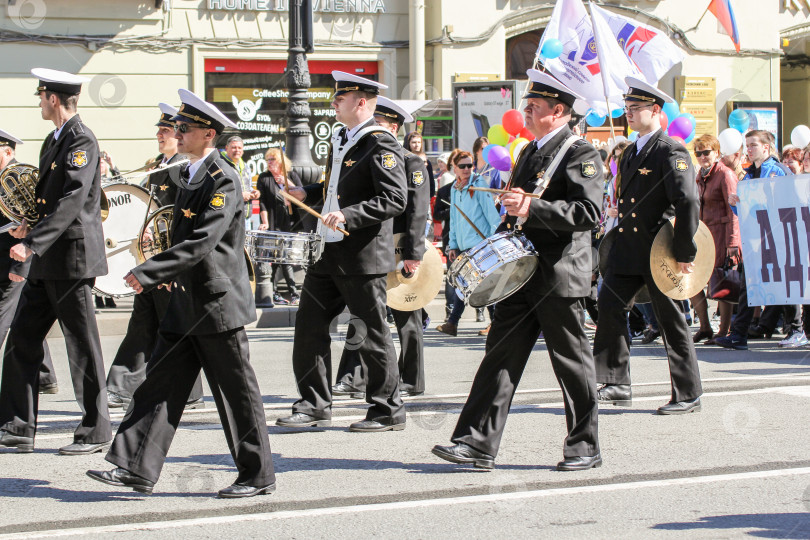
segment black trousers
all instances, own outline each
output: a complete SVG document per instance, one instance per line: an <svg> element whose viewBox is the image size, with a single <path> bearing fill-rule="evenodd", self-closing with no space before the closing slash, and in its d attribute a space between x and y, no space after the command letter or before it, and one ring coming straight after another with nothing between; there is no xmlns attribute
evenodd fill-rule
<svg viewBox="0 0 810 540"><path fill-rule="evenodd" d="M6 277L0 277L0 344L4 341L13 320L25 282L14 282L8 279L6 273ZM57 384L57 379L47 343L47 341L43 339L43 346L44 356L42 364L39 371L39 385Z"/></svg>
<svg viewBox="0 0 810 540"><path fill-rule="evenodd" d="M775 330L781 314L784 318L784 326L790 330L794 331L798 331L802 329L801 312L801 305L771 305L764 308L760 317L759 325L771 332Z"/></svg>
<svg viewBox="0 0 810 540"><path fill-rule="evenodd" d="M630 341L626 316L631 302L636 293L646 284L648 288L654 313L666 348L672 384L672 401L691 401L703 394L694 345L679 302L664 295L655 284L651 275L621 275L609 270L604 277L598 300L599 321L594 341L594 358L596 363L597 379L600 383L613 384L631 384L629 364L630 356Z"/></svg>
<svg viewBox="0 0 810 540"><path fill-rule="evenodd" d="M747 341L748 330L753 320L755 306L748 306L747 289L745 275L744 262L737 267L740 274L740 292L737 307L737 311L732 321L730 333L740 336Z"/></svg>
<svg viewBox="0 0 810 540"><path fill-rule="evenodd" d="M82 419L74 434L74 443L104 443L112 438L104 381L104 368L91 290L94 278L81 280L27 280L21 294L20 302L10 330L4 353L2 380L0 384L0 428L18 436L35 437L38 409L39 371L44 358L43 341L54 322L58 320L64 336L75 395L82 412Z"/></svg>
<svg viewBox="0 0 810 540"><path fill-rule="evenodd" d="M226 332L208 335L183 335L160 331L157 343L150 359L146 379L136 390L125 417L119 428L106 459L110 462L154 482L158 480L168 451L192 389L202 368L210 385L230 451L238 472L237 483L258 487L266 486L275 481L274 471L261 393L249 357L248 339L243 327Z"/></svg>
<svg viewBox="0 0 810 540"><path fill-rule="evenodd" d="M413 311L400 311L393 309L392 310L400 341L400 351L398 363L401 385L401 389L413 392L424 392L425 388L424 361L423 327L426 314L424 309ZM337 382L344 382L361 391L365 391L366 387L365 375L366 371L362 364L360 356L353 347L344 347L336 376ZM352 340L347 334L347 340Z"/></svg>
<svg viewBox="0 0 810 540"><path fill-rule="evenodd" d="M288 289L291 294L297 294L297 290L294 275L293 265L289 264L273 263L271 269L271 281L273 285L273 292L277 291L276 284L277 276L279 269L280 269Z"/></svg>
<svg viewBox="0 0 810 540"><path fill-rule="evenodd" d="M157 341L159 324L166 311L171 293L164 289L156 289L139 294L134 297L133 309L126 333L120 345L107 376L107 389L127 399L132 397L136 388L143 382L146 376L147 364ZM188 401L197 401L203 397L202 381L198 375Z"/></svg>
<svg viewBox="0 0 810 540"><path fill-rule="evenodd" d="M589 341L581 323L583 305L580 299L542 296L524 286L520 291L497 303L491 327L486 342L486 351L452 437L453 443L464 443L478 450L496 456L498 450L513 397L532 350L542 330L548 350L552 367L563 394L567 431L563 446L564 457L593 456L599 452L598 433L598 408L595 370Z"/></svg>
<svg viewBox="0 0 810 540"><path fill-rule="evenodd" d="M345 346L356 349L367 372L366 401L371 404L365 418L385 423L400 423L405 421L405 409L399 394L399 372L394 345L386 319L386 274L370 275L335 276L310 272L305 277L296 321L293 354L293 366L300 398L293 406L293 413L305 413L321 419L331 419L331 338L329 333L332 322L348 307L353 318L354 334L346 340Z"/></svg>

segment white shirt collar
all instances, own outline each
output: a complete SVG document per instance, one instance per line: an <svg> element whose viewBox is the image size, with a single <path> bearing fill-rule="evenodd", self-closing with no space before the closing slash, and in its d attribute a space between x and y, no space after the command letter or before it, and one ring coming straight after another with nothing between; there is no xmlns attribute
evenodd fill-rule
<svg viewBox="0 0 810 540"><path fill-rule="evenodd" d="M535 140L535 142L537 149L541 149L544 145L562 130L567 125L564 124L547 134L542 137L542 138Z"/></svg>
<svg viewBox="0 0 810 540"><path fill-rule="evenodd" d="M640 153L643 148L650 139L655 133L661 129L660 126L649 133L638 137L636 141L636 154Z"/></svg>
<svg viewBox="0 0 810 540"><path fill-rule="evenodd" d="M54 140L58 140L62 130L66 124L67 122L64 123L64 124L54 131Z"/></svg>
<svg viewBox="0 0 810 540"><path fill-rule="evenodd" d="M373 116L366 121L362 122L353 128L347 131L347 141L351 141L361 129L367 126L375 120Z"/></svg>
<svg viewBox="0 0 810 540"><path fill-rule="evenodd" d="M208 157L214 150L213 148L209 148L207 153L203 157L197 161L191 164L188 169L188 178L187 183L190 184L192 179L193 179L200 168L204 162Z"/></svg>

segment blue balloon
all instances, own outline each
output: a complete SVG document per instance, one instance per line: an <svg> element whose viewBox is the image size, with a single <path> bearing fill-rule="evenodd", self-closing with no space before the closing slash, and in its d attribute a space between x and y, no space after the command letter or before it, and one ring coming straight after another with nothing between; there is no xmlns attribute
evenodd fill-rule
<svg viewBox="0 0 810 540"><path fill-rule="evenodd" d="M555 59L559 57L562 53L563 49L563 45L560 40L556 39L549 39L544 42L540 53L544 58L549 59Z"/></svg>
<svg viewBox="0 0 810 540"><path fill-rule="evenodd" d="M695 137L696 133L694 129L693 129L689 136L683 141L686 143L690 143Z"/></svg>
<svg viewBox="0 0 810 540"><path fill-rule="evenodd" d="M587 124L592 127L597 127L602 126L605 122L608 117L600 115L596 112L592 111L586 115L585 119Z"/></svg>
<svg viewBox="0 0 810 540"><path fill-rule="evenodd" d="M692 129L695 130L696 128L696 120L694 116L692 114L688 113L682 113L680 116L687 118L690 122L692 126Z"/></svg>
<svg viewBox="0 0 810 540"><path fill-rule="evenodd" d="M670 122L671 122L681 114L678 103L673 101L674 102L668 102L663 105L662 110L667 116Z"/></svg>
<svg viewBox="0 0 810 540"><path fill-rule="evenodd" d="M489 156L491 149L495 147L498 146L494 144L490 144L486 146L485 146L482 152L482 156L484 160L488 165L489 163Z"/></svg>
<svg viewBox="0 0 810 540"><path fill-rule="evenodd" d="M613 118L617 118L621 117L624 113L624 109L622 108L616 108L611 111L611 117Z"/></svg>
<svg viewBox="0 0 810 540"><path fill-rule="evenodd" d="M742 133L744 133L749 129L750 121L748 114L745 110L739 109L734 109L729 116L728 121L729 127L730 127Z"/></svg>
<svg viewBox="0 0 810 540"><path fill-rule="evenodd" d="M639 135L637 131L634 131L628 136L628 140L632 142L634 142L638 139Z"/></svg>

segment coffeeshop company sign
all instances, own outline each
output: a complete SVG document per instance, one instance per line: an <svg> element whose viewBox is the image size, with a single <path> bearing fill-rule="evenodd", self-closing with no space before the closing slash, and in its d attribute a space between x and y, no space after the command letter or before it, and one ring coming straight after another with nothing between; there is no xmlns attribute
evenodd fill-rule
<svg viewBox="0 0 810 540"><path fill-rule="evenodd" d="M386 12L385 0L312 0L313 12L328 13L365 13L374 14ZM208 10L241 11L289 11L289 0L207 0Z"/></svg>

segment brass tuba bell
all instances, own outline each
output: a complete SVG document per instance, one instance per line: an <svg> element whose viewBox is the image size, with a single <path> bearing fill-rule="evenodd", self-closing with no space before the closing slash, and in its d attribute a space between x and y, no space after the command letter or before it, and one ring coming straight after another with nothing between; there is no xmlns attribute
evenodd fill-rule
<svg viewBox="0 0 810 540"><path fill-rule="evenodd" d="M12 222L0 229L0 233L19 226L24 219L31 225L35 224L39 218L37 207L35 191L39 178L39 169L31 165L17 163L7 167L0 175L0 212Z"/></svg>

